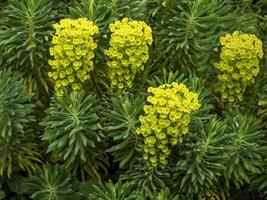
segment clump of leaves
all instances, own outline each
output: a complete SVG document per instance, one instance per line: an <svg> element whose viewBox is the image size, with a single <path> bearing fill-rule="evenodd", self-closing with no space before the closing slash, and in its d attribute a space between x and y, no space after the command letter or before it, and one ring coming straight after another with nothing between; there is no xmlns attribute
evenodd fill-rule
<svg viewBox="0 0 267 200"><path fill-rule="evenodd" d="M70 184L71 177L70 175L63 166L46 164L32 176L28 178L30 179L26 182L24 190L27 194L29 194L31 199L36 200L66 200L77 199L78 195L73 191L71 183Z"/></svg>
<svg viewBox="0 0 267 200"><path fill-rule="evenodd" d="M88 200L133 200L137 200L140 195L137 191L134 190L133 184L129 183L124 183L118 182L115 184L110 181L109 182L103 183L101 183L93 185L93 192L89 194Z"/></svg>
<svg viewBox="0 0 267 200"><path fill-rule="evenodd" d="M251 183L251 174L261 174L261 167L263 163L263 155L266 151L266 147L264 143L264 134L262 130L259 122L253 116L245 115L241 113L236 112L233 114L228 113L226 120L226 122L229 128L229 131L232 135L228 143L229 147L229 159L225 166L226 169L224 173L227 185L232 182L238 188L247 183Z"/></svg>
<svg viewBox="0 0 267 200"><path fill-rule="evenodd" d="M136 159L138 156L138 142L139 140L136 134L136 129L139 122L139 116L143 111L143 107L146 99L142 96L136 97L132 95L127 95L116 97L111 97L111 101L108 104L109 109L103 113L108 120L104 128L110 138L111 137L115 143L106 151L110 153L114 156L114 161L120 163L120 168L132 168L133 164L136 163Z"/></svg>
<svg viewBox="0 0 267 200"><path fill-rule="evenodd" d="M41 97L48 97L48 80L47 75L48 65L47 65L49 41L52 34L52 28L53 20L56 14L53 8L53 0L10 0L1 11L0 28L0 50L2 53L6 64L16 70L22 73L24 77L30 92L33 91Z"/></svg>
<svg viewBox="0 0 267 200"><path fill-rule="evenodd" d="M33 115L33 111L34 105L30 102L31 96L25 91L25 87L22 83L18 76L15 75L9 70L4 69L0 71L0 152L1 150L0 159L0 176L4 175L6 172L9 178L14 167L17 167L29 173L36 169L36 163L41 162L40 158L40 154L38 152L38 146L35 142L35 136L32 131L31 125L35 120Z"/></svg>
<svg viewBox="0 0 267 200"><path fill-rule="evenodd" d="M200 120L194 125L194 129L191 134L189 134L187 140L186 138L181 147L180 157L183 157L177 163L173 170L174 172L173 179L178 192L180 196L184 196L183 195L189 199L194 199L192 198L201 199L208 192L213 185L217 183L219 179L223 174L224 169L225 169L224 165L228 160L227 151L227 139L231 136L226 132L227 128L226 124L219 120L215 117L212 117L208 123L204 123Z"/></svg>
<svg viewBox="0 0 267 200"><path fill-rule="evenodd" d="M147 198L142 199L144 200L148 199L153 200L179 200L178 196L177 195L175 196L172 195L169 189L169 188L166 187L166 188L160 190L160 192L156 193L149 191L147 191L149 197Z"/></svg>
<svg viewBox="0 0 267 200"><path fill-rule="evenodd" d="M99 120L97 113L98 108L97 103L96 96L94 95L87 94L83 91L76 92L74 91L69 94L65 92L63 96L61 97L54 98L53 101L47 111L47 115L43 120L41 124L45 129L42 139L48 143L47 153L51 153L52 158L56 160L63 161L66 167L70 168L74 174L79 169L83 178L85 177L85 172L92 176L100 177L98 170L100 169L106 170L106 158L102 148L103 144L100 143L103 135L98 131L99 125Z"/></svg>
<svg viewBox="0 0 267 200"><path fill-rule="evenodd" d="M25 92L25 87L22 83L18 76L14 75L10 70L3 69L5 70L0 71L0 119L1 137L4 138L10 137L16 133L25 133L25 126L30 123L35 121L33 114L32 114L34 106L33 104L29 102L32 97Z"/></svg>
<svg viewBox="0 0 267 200"><path fill-rule="evenodd" d="M121 180L130 182L135 185L138 191L139 191L145 195L143 196L148 196L148 193L145 191L157 192L166 187L174 185L171 179L171 172L169 167L159 165L157 168L152 168L147 165L144 161L143 159L138 159L138 163L134 165L133 169L126 171L126 173L121 176Z"/></svg>

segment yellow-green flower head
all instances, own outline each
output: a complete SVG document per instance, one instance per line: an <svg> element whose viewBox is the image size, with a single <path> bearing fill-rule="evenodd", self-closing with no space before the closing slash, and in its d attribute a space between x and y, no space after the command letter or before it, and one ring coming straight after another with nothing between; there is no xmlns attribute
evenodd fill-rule
<svg viewBox="0 0 267 200"><path fill-rule="evenodd" d="M221 84L221 95L223 102L225 102L229 108L236 106L243 100L243 96L247 86L250 84L254 83L254 79L259 72L260 66L259 68L260 59L262 59L263 55L262 41L254 35L250 34L242 34L236 30L232 35L228 33L224 36L220 38L220 43L222 46L220 57L221 61L214 66L219 70L218 78Z"/></svg>
<svg viewBox="0 0 267 200"><path fill-rule="evenodd" d="M182 136L188 133L188 125L190 121L190 114L191 112L199 109L201 105L198 100L198 94L189 91L187 87L183 83L179 84L175 82L171 84L165 84L160 86L156 88L150 86L147 91L151 93L151 95L147 97L147 105L143 106L144 114L139 117L141 125L137 130L137 134L141 135L144 139L144 158L152 167L156 167L159 163L165 165L168 163L168 156L170 153L170 147L177 144L182 142Z"/></svg>
<svg viewBox="0 0 267 200"><path fill-rule="evenodd" d="M97 47L97 44L93 41L93 36L98 33L98 27L91 22L84 18L75 19L63 19L58 23L54 24L55 32L52 41L52 45L53 45L50 49L50 55L54 58L48 61L52 69L48 74L55 82L55 90L57 95L60 96L63 94L63 88L65 87L69 88L73 90L78 90L81 88L84 81L90 79L90 73L93 69L93 65L94 51Z"/></svg>
<svg viewBox="0 0 267 200"><path fill-rule="evenodd" d="M110 61L106 62L109 68L109 76L111 80L111 88L119 93L121 93L132 87L132 83L136 74L144 69L144 65L147 61L149 57L148 46L152 44L152 29L145 22L141 21L129 21L128 18L125 18L120 21L116 21L109 26L111 33L111 37L109 42L110 46L108 50L105 51L105 54L109 57Z"/></svg>

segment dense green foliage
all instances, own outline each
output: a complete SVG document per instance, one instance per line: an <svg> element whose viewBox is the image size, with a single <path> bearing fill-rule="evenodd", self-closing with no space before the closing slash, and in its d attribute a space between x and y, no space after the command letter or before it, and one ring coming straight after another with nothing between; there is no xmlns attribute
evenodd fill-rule
<svg viewBox="0 0 267 200"><path fill-rule="evenodd" d="M97 111L97 103L95 95L87 95L84 91L76 92L75 91L70 94L66 94L62 97L57 97L47 110L47 114L41 124L45 127L42 139L48 144L47 149L47 153L51 153L52 160L64 162L65 166L71 169L74 173L80 170L83 177L84 177L84 173L88 172L89 174L99 176L98 171L97 173L99 167L105 168L105 155L101 143L101 134L99 134L97 129L99 118L96 113Z"/></svg>
<svg viewBox="0 0 267 200"><path fill-rule="evenodd" d="M47 74L48 66L47 62L49 42L52 35L52 24L54 23L56 12L53 8L53 1L47 0L32 1L24 0L22 1L14 0L8 2L6 6L1 10L0 29L0 51L2 52L3 60L3 66L11 67L15 70L23 74L25 83L26 82L30 92L33 91L41 97L44 98L48 98L48 89Z"/></svg>
<svg viewBox="0 0 267 200"><path fill-rule="evenodd" d="M267 77L266 68L267 54L267 0L2 0L0 4L0 199L13 200L207 200L256 200L267 199Z"/></svg>
<svg viewBox="0 0 267 200"><path fill-rule="evenodd" d="M13 75L10 70L3 69L0 73L0 112L0 121L1 132L0 139L0 148L1 152L0 157L0 172L1 176L6 175L10 177L13 171L13 168L19 167L20 169L25 170L29 173L36 169L36 162L41 162L40 157L37 146L36 136L33 131L33 124L35 121L35 117L33 116L33 112L34 104L31 103L31 96L27 92L20 79L17 75Z"/></svg>
<svg viewBox="0 0 267 200"><path fill-rule="evenodd" d="M43 165L43 169L40 170L26 182L25 187L25 192L31 195L30 198L33 199L44 200L48 199L55 200L72 199L69 197L75 198L74 194L73 196L74 191L71 189L70 180L71 179L70 174L68 174L64 168L57 165L51 166L47 165Z"/></svg>

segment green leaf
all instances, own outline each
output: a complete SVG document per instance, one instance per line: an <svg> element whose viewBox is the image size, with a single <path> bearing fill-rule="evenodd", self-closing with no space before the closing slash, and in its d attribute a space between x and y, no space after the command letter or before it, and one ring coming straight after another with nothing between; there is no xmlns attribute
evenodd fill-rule
<svg viewBox="0 0 267 200"><path fill-rule="evenodd" d="M139 121L139 116L143 111L143 106L145 102L144 97L135 97L132 95L125 95L120 97L112 98L110 103L108 103L109 107L109 110L105 111L104 114L110 122L106 123L104 129L106 133L114 140L114 145L105 151L112 153L115 158L115 162L116 161L120 162L120 168L126 168L132 165L136 161L135 157L136 157L138 153L136 150L138 140L135 131L138 125Z"/></svg>
<svg viewBox="0 0 267 200"><path fill-rule="evenodd" d="M101 140L104 137L99 133L98 124L99 124L97 100L95 95L88 94L82 90L78 92L66 92L63 97L58 98L56 97L52 99L52 103L46 112L47 114L42 120L41 124L44 128L44 133L42 136L42 140L48 143L47 153L54 159L60 161L75 174L78 169L84 176L85 173L93 176L96 174L91 165L98 170L101 168L106 168L107 164L107 160Z"/></svg>
<svg viewBox="0 0 267 200"><path fill-rule="evenodd" d="M6 196L5 192L1 190L0 191L0 199L4 199Z"/></svg>
<svg viewBox="0 0 267 200"><path fill-rule="evenodd" d="M47 63L49 58L49 42L42 42L46 39L51 37L52 25L56 16L56 12L53 8L53 0L11 0L1 9L0 28L0 50L3 54L4 66L11 68L22 74L25 79L24 80L29 91L32 92L32 88L35 93L40 99L47 98L48 94L46 87L48 87L49 80L47 75L48 67Z"/></svg>

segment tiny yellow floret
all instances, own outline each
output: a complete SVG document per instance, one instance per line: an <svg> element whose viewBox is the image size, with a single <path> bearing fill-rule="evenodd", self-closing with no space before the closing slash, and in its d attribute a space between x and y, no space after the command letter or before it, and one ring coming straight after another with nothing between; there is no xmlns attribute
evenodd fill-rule
<svg viewBox="0 0 267 200"><path fill-rule="evenodd" d="M221 58L220 62L215 64L215 66L219 71L218 78L220 82L221 97L223 102L226 103L228 109L235 107L243 100L243 96L248 85L254 83L254 78L258 75L260 67L259 66L259 61L263 58L263 54L262 41L254 35L250 34L242 34L236 30L232 35L228 33L224 36L220 38L220 43L222 47L220 57Z"/></svg>
<svg viewBox="0 0 267 200"><path fill-rule="evenodd" d="M147 61L149 57L148 46L152 44L152 29L145 23L141 21L131 21L127 18L125 18L120 21L116 21L109 25L111 36L109 43L110 46L108 50L105 50L105 54L109 57L110 61L106 62L109 68L109 77L111 81L111 88L113 92L123 93L123 92L132 87L132 83L135 77L136 73L143 71L144 65Z"/></svg>
<svg viewBox="0 0 267 200"><path fill-rule="evenodd" d="M182 142L182 136L188 133L188 125L190 121L190 114L191 112L199 109L201 105L198 100L198 94L189 91L187 87L183 83L179 84L174 82L175 83L162 85L157 88L149 87L147 92L153 93L147 97L147 105L143 106L144 114L139 117L139 119L141 126L137 129L137 133L144 138L144 144L143 148L144 154L144 158L150 166L155 167L159 164L166 165L168 162L168 156L170 153L171 146L177 145L177 144Z"/></svg>
<svg viewBox="0 0 267 200"><path fill-rule="evenodd" d="M54 24L55 32L52 41L52 45L53 45L50 49L50 55L54 58L48 61L52 69L48 74L56 83L55 87L56 93L59 96L63 95L63 88L68 88L73 90L77 90L81 89L82 83L90 78L90 73L93 69L93 65L94 51L97 46L93 39L93 36L98 33L98 27L90 21L85 18L81 18L77 19L63 19L58 23Z"/></svg>

